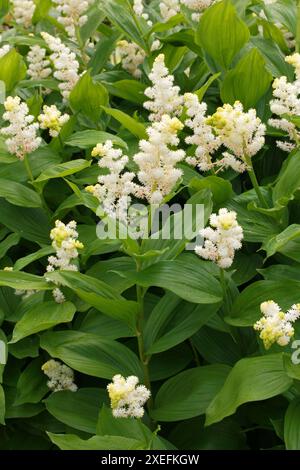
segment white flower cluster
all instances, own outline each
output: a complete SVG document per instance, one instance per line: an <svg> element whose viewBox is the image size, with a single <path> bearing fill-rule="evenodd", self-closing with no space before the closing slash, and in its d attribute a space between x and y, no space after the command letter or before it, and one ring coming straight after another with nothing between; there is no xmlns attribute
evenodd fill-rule
<svg viewBox="0 0 300 470"><path fill-rule="evenodd" d="M109 140L104 144L99 144L93 149L92 154L93 157L101 157L98 163L99 167L109 170L109 174L100 175L98 178L98 183L93 186L87 186L86 190L94 195L99 200L102 205L103 211L112 218L116 218L120 220L126 220L126 217L128 205L131 199L131 195L135 189L135 185L132 181L135 175L134 173L123 171L128 161L128 157L122 154L122 150L113 148L113 143Z"/></svg>
<svg viewBox="0 0 300 470"><path fill-rule="evenodd" d="M48 261L47 272L53 272L57 268L61 270L76 271L78 270L77 266L71 262L78 257L78 249L82 249L84 246L81 242L77 240L78 236L78 232L76 230L76 221L71 221L66 225L58 219L55 223L55 228L51 229L50 236L52 240L52 245L56 252L56 256L49 256ZM62 291L57 287L52 292L54 299L57 303L62 303L65 301L65 297ZM46 279L48 281L47 276Z"/></svg>
<svg viewBox="0 0 300 470"><path fill-rule="evenodd" d="M32 79L42 79L46 78L50 75L52 71L50 65L50 61L46 57L46 50L38 45L30 46L30 49L27 55L27 60L29 65L27 73Z"/></svg>
<svg viewBox="0 0 300 470"><path fill-rule="evenodd" d="M174 16L180 12L180 5L179 0L162 0L159 4L160 12L161 16L164 21L167 21Z"/></svg>
<svg viewBox="0 0 300 470"><path fill-rule="evenodd" d="M220 267L224 269L229 268L233 263L235 251L240 249L242 245L241 242L243 238L243 232L242 228L238 223L236 219L237 214L233 211L229 211L225 208L221 208L217 214L213 213L210 217L210 226L200 230L200 235L204 236L204 246L196 246L195 250L196 254L205 259L213 261Z"/></svg>
<svg viewBox="0 0 300 470"><path fill-rule="evenodd" d="M6 45L3 45L0 49L0 58L7 54L10 50L11 49L10 45L4 44Z"/></svg>
<svg viewBox="0 0 300 470"><path fill-rule="evenodd" d="M43 108L43 113L38 116L38 121L39 119L41 129L49 129L49 133L51 137L57 137L59 134L63 125L69 120L70 116L66 113L62 115L62 114L54 104L50 106L44 105Z"/></svg>
<svg viewBox="0 0 300 470"><path fill-rule="evenodd" d="M70 390L68 391L76 392L78 388L74 381L74 374L73 370L66 365L52 359L42 365L42 370L45 374L50 379L47 383L47 386L54 392L65 390Z"/></svg>
<svg viewBox="0 0 300 470"><path fill-rule="evenodd" d="M47 272L52 272L57 268L61 270L76 271L78 270L77 266L71 262L78 257L78 249L82 249L84 247L81 242L77 240L78 236L78 232L76 230L76 221L71 221L66 225L62 222L60 220L56 220L55 224L55 228L52 229L50 233L50 237L52 241L52 245L56 252L56 256L50 256L48 259L49 264L47 267Z"/></svg>
<svg viewBox="0 0 300 470"><path fill-rule="evenodd" d="M280 117L280 119L270 119L269 124L273 127L282 130L288 134L290 140L298 145L300 141L300 133L292 122L289 122L286 118L281 116L286 114L290 116L299 116L300 112L300 53L294 53L294 54L285 58L286 62L292 65L295 69L295 74L296 78L292 83L288 81L287 76L282 76L274 80L273 85L273 93L274 99L270 101L270 108L272 112ZM277 141L277 146L283 150L289 152L295 147L294 143L282 141Z"/></svg>
<svg viewBox="0 0 300 470"><path fill-rule="evenodd" d="M144 12L144 7L143 0L133 0L133 9L136 15L141 17L147 21L148 26L150 26L151 27L153 23L151 22L153 21L149 20L149 16L148 14Z"/></svg>
<svg viewBox="0 0 300 470"><path fill-rule="evenodd" d="M27 104L21 101L21 100L18 96L14 97L8 96L4 103L5 111L6 111L3 115L3 119L9 122L9 126L1 129L0 133L10 137L6 139L6 144L9 152L17 156L21 160L23 160L25 155L31 153L39 147L41 143L41 138L36 134L39 127L38 123L33 123L34 117L29 114L29 110Z"/></svg>
<svg viewBox="0 0 300 470"><path fill-rule="evenodd" d="M294 334L294 329L292 325L300 316L300 304L294 304L285 314L281 309L278 304L271 300L261 303L260 308L263 317L254 324L254 329L260 332L260 337L263 341L265 348L269 349L274 342L281 346L285 346L289 343L291 338Z"/></svg>
<svg viewBox="0 0 300 470"><path fill-rule="evenodd" d="M45 32L40 33L52 52L50 58L53 63L55 70L54 77L62 83L58 84L65 102L67 100L71 91L76 84L79 78L78 70L79 66L75 53L71 52L69 48L63 44L61 40Z"/></svg>
<svg viewBox="0 0 300 470"><path fill-rule="evenodd" d="M127 71L131 74L136 78L140 78L142 73L139 67L145 60L145 52L138 45L133 42L129 42L125 40L122 40L117 43L116 51L116 55L120 57L123 69Z"/></svg>
<svg viewBox="0 0 300 470"><path fill-rule="evenodd" d="M182 4L194 12L192 15L192 19L195 21L198 21L201 15L201 13L215 2L215 0L180 0Z"/></svg>
<svg viewBox="0 0 300 470"><path fill-rule="evenodd" d="M211 126L207 124L207 119L206 115L207 107L206 103L202 102L200 103L197 95L190 93L186 93L184 96L184 103L186 107L186 113L188 117L185 121L186 126L193 130L193 135L186 137L186 143L192 145L196 145L195 156L186 158L187 163L197 167L202 171L210 170L217 163L213 163L211 156L221 145L221 141L220 137L216 136Z"/></svg>
<svg viewBox="0 0 300 470"><path fill-rule="evenodd" d="M76 39L76 29L82 26L86 23L88 16L87 18L86 12L92 0L52 0L57 6L56 8L60 15L58 18L58 20L65 28L69 37L72 39Z"/></svg>
<svg viewBox="0 0 300 470"><path fill-rule="evenodd" d="M163 54L159 54L154 61L153 67L149 76L153 86L146 89L144 93L152 101L146 101L143 106L152 113L149 116L150 121L159 121L164 114L173 115L178 115L182 112L183 97L179 95L180 89L179 87L173 85L174 77L170 75L168 69L165 65L164 59L165 59Z"/></svg>
<svg viewBox="0 0 300 470"><path fill-rule="evenodd" d="M141 140L139 143L140 152L136 154L133 158L139 169L137 176L142 185L136 192L138 197L144 197L152 204L160 204L165 196L169 194L176 184L182 175L182 171L176 167L176 164L185 158L185 150L173 149L169 147L177 147L179 143L177 134L184 126L176 117L172 118L168 115L163 115L160 122L156 122L147 128L148 140Z"/></svg>
<svg viewBox="0 0 300 470"><path fill-rule="evenodd" d="M245 158L254 156L263 146L265 141L265 133L266 127L257 116L255 109L250 109L246 112L243 111L243 105L237 100L232 107L230 104L225 104L216 111L212 116L208 118L206 122L213 127L216 134L220 138L222 143L230 152L223 152L223 160L219 160L218 164L224 167L231 167L236 171L242 172L246 170Z"/></svg>
<svg viewBox="0 0 300 470"><path fill-rule="evenodd" d="M34 1L30 0L11 0L13 7L13 11L12 13L15 20L17 24L19 24L26 28L30 26L31 26L32 20L33 15L36 7Z"/></svg>
<svg viewBox="0 0 300 470"><path fill-rule="evenodd" d="M134 376L130 376L125 379L124 377L119 374L114 376L111 383L107 387L108 392L111 403L112 412L114 417L119 418L126 418L130 417L137 418L142 418L144 414L144 406L151 395L150 391L143 385L138 385L139 381L138 377Z"/></svg>

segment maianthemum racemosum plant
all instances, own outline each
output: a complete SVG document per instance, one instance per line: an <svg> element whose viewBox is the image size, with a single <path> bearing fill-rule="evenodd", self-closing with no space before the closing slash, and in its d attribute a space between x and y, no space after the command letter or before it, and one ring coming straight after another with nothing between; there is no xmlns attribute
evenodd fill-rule
<svg viewBox="0 0 300 470"><path fill-rule="evenodd" d="M129 449L299 449L300 390L299 341L300 152L299 148L300 6L296 0L261 1L129 0L50 0L14 0L0 3L0 379L0 449L124 450Z"/></svg>

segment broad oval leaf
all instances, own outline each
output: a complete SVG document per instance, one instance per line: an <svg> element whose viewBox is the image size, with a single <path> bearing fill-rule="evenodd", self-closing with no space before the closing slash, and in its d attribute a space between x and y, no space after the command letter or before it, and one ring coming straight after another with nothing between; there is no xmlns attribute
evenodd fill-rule
<svg viewBox="0 0 300 470"><path fill-rule="evenodd" d="M209 425L218 422L234 413L238 407L244 403L268 399L284 392L292 385L292 380L285 371L283 363L283 358L282 354L272 354L261 357L254 357L242 359L238 361L229 374L223 386L217 395L212 401L206 411L206 424Z"/></svg>
<svg viewBox="0 0 300 470"><path fill-rule="evenodd" d="M300 398L295 398L289 405L285 415L284 422L284 439L287 450L300 450L300 429L299 425L300 419Z"/></svg>
<svg viewBox="0 0 300 470"><path fill-rule="evenodd" d="M80 388L76 393L66 390L53 393L44 401L47 411L57 419L70 427L92 434L96 434L96 430L99 411L103 403L108 401L108 397L107 392L98 388Z"/></svg>
<svg viewBox="0 0 300 470"><path fill-rule="evenodd" d="M72 368L88 375L108 379L110 379L121 371L123 375L137 375L143 383L143 372L140 362L137 357L132 351L122 344L106 338L100 338L96 335L74 331L59 331L57 332L50 332L44 333L41 337L41 347L47 351L50 356L60 359Z"/></svg>
<svg viewBox="0 0 300 470"><path fill-rule="evenodd" d="M48 167L35 181L38 182L46 181L50 179L64 177L81 171L91 165L91 161L83 160L84 159L75 160Z"/></svg>
<svg viewBox="0 0 300 470"><path fill-rule="evenodd" d="M229 0L223 0L208 8L201 17L196 37L197 41L203 48L223 69L227 69L231 63L234 57L249 39L250 35L248 27L238 16L235 8ZM226 23L226 29L224 26Z"/></svg>
<svg viewBox="0 0 300 470"><path fill-rule="evenodd" d="M204 414L209 404L221 388L230 370L229 366L216 364L187 370L166 381L159 390L156 396L154 408L150 415L155 419L161 421L177 421Z"/></svg>
<svg viewBox="0 0 300 470"><path fill-rule="evenodd" d="M57 324L71 322L76 311L75 305L70 302L66 302L59 304L53 301L45 302L41 305L40 304L27 311L21 319L17 323L15 326L11 343L15 343L24 338L30 335L53 327Z"/></svg>

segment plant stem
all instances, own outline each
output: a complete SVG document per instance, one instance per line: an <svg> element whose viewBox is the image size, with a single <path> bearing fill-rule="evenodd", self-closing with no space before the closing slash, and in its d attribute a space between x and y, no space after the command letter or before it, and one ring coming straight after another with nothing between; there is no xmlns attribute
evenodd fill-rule
<svg viewBox="0 0 300 470"><path fill-rule="evenodd" d="M30 182L33 183L33 179L34 180L30 165L29 158L28 160L28 156L26 153L24 156L24 162L25 166Z"/></svg>
<svg viewBox="0 0 300 470"><path fill-rule="evenodd" d="M224 305L225 314L228 315L229 315L229 305L228 301L227 288L226 283L225 276L223 268L220 267L220 280L222 288L223 293Z"/></svg>
<svg viewBox="0 0 300 470"><path fill-rule="evenodd" d="M139 286L137 286L137 299L139 306L139 312L137 322L137 336L139 355L143 368L145 382L145 386L149 389L151 389L151 385L149 373L148 363L148 359L145 354L144 347L143 329L144 315L144 298L143 289ZM150 404L151 398L148 403Z"/></svg>
<svg viewBox="0 0 300 470"><path fill-rule="evenodd" d="M34 179L27 153L24 157L24 162L28 177L32 185L41 198L42 204L49 217L51 218L51 212L45 200L43 195L43 191L39 189L38 183L34 184Z"/></svg>
<svg viewBox="0 0 300 470"><path fill-rule="evenodd" d="M300 52L300 0L297 0L297 16L296 33L296 44L295 48L296 52Z"/></svg>
<svg viewBox="0 0 300 470"><path fill-rule="evenodd" d="M268 208L268 205L261 191L255 174L252 163L251 159L249 156L245 156L245 160L248 166L248 173L254 189L256 193L262 207L267 208Z"/></svg>
<svg viewBox="0 0 300 470"><path fill-rule="evenodd" d="M149 360L150 358L145 355L144 340L143 334L144 312L144 291L142 287L136 284L137 301L139 306L138 318L137 319L136 331L138 346L139 357L143 368L145 385L151 392L151 384L149 370ZM152 394L148 401L147 406L149 413L153 406L153 401ZM137 260L137 271L140 271L140 264Z"/></svg>

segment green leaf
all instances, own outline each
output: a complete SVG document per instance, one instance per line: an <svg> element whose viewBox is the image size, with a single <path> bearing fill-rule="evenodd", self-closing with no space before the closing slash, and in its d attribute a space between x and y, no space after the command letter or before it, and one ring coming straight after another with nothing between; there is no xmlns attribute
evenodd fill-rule
<svg viewBox="0 0 300 470"><path fill-rule="evenodd" d="M137 357L132 351L122 344L106 338L100 338L95 335L74 331L59 331L57 332L50 332L44 333L41 337L41 348L45 349L51 356L60 359L73 369L88 375L101 378L110 379L121 371L123 375L137 375L142 381L143 373L140 362Z"/></svg>
<svg viewBox="0 0 300 470"><path fill-rule="evenodd" d="M238 296L233 304L230 316L226 317L226 321L230 324L237 326L253 326L256 321L261 317L260 304L265 301L272 300L279 304L282 309L286 310L291 307L292 304L299 302L299 294L300 282L288 279L281 281L258 281L250 285Z"/></svg>
<svg viewBox="0 0 300 470"><path fill-rule="evenodd" d="M166 293L156 305L152 311L146 324L144 332L144 337L146 354L149 355L164 351L182 342L193 335L197 331L207 322L209 318L215 314L219 307L219 304L205 305L197 305L185 302L172 293Z"/></svg>
<svg viewBox="0 0 300 470"><path fill-rule="evenodd" d="M293 225L288 226L284 231L277 235L265 241L262 246L262 249L266 251L267 255L267 259L273 255L277 252L282 252L282 250L287 248L288 243L300 237L300 225L296 224L291 224Z"/></svg>
<svg viewBox="0 0 300 470"><path fill-rule="evenodd" d="M17 272L0 270L0 286L5 286L10 287L17 290L48 290L52 287L47 283L43 277L21 272Z"/></svg>
<svg viewBox="0 0 300 470"><path fill-rule="evenodd" d="M5 397L3 388L1 384L0 385L0 424L5 425Z"/></svg>
<svg viewBox="0 0 300 470"><path fill-rule="evenodd" d="M144 92L146 88L145 84L133 79L129 80L125 79L123 80L117 81L113 83L105 82L105 85L111 95L119 97L136 104L142 105L146 98Z"/></svg>
<svg viewBox="0 0 300 470"><path fill-rule="evenodd" d="M196 91L194 92L198 97L199 101L202 101L205 94L209 88L212 83L220 76L220 73L215 73L209 78L203 86Z"/></svg>
<svg viewBox="0 0 300 470"><path fill-rule="evenodd" d="M222 292L219 282L210 274L206 270L195 255L191 255L185 254L175 260L160 261L134 275L130 273L127 275L133 278L136 283L144 287L157 286L173 292L178 296L190 302L202 304L208 304L220 302L222 298Z"/></svg>
<svg viewBox="0 0 300 470"><path fill-rule="evenodd" d="M224 69L228 69L234 57L249 39L250 35L248 28L244 22L239 18L233 5L229 0L224 0L215 4L204 12L200 20L199 26L196 35L196 42L201 45L206 52ZM223 27L226 23L226 28Z"/></svg>
<svg viewBox="0 0 300 470"><path fill-rule="evenodd" d="M75 160L48 167L35 181L38 182L46 181L50 179L64 177L81 171L91 165L91 161L80 159Z"/></svg>
<svg viewBox="0 0 300 470"><path fill-rule="evenodd" d="M289 405L285 415L284 422L284 439L287 450L300 450L300 430L299 426L300 418L300 398L295 398Z"/></svg>
<svg viewBox="0 0 300 470"><path fill-rule="evenodd" d="M33 19L32 17L33 24L35 24L44 19L45 19L52 5L52 4L51 0L39 0L36 2L36 6L34 12Z"/></svg>
<svg viewBox="0 0 300 470"><path fill-rule="evenodd" d="M279 395L289 389L292 384L292 379L288 377L284 369L283 363L282 354L272 354L261 357L254 357L242 359L236 363L226 380L224 385L220 391L210 404L206 412L206 426L220 421L226 417L232 415L239 406L245 403L267 399Z"/></svg>
<svg viewBox="0 0 300 470"><path fill-rule="evenodd" d="M146 130L144 124L140 123L133 118L122 111L115 109L102 106L102 108L106 113L110 115L119 122L134 135L140 139L146 139L147 135Z"/></svg>
<svg viewBox="0 0 300 470"><path fill-rule="evenodd" d="M257 105L258 101L268 90L273 76L266 70L264 58L256 48L252 48L247 54L245 54L235 67L229 71L227 73L221 87L221 97L224 103L228 103L232 104L237 100L241 102L246 110Z"/></svg>
<svg viewBox="0 0 300 470"><path fill-rule="evenodd" d="M250 281L254 277L257 275L258 269L262 266L263 262L262 256L255 254L246 254L240 251L238 251L235 256L231 269L236 271L232 274L232 278L236 285L238 286Z"/></svg>
<svg viewBox="0 0 300 470"><path fill-rule="evenodd" d="M15 401L14 404L15 406L19 406L25 403L37 403L48 393L49 389L46 384L47 378L41 369L43 362L42 358L37 358L30 363L22 372L18 380L16 388L17 388Z"/></svg>
<svg viewBox="0 0 300 470"><path fill-rule="evenodd" d="M99 411L102 405L108 398L106 390L102 390L98 388L82 388L76 391L78 392L65 391L61 391L53 393L44 401L47 411L57 419L72 428L92 434L96 434L96 429Z"/></svg>
<svg viewBox="0 0 300 470"><path fill-rule="evenodd" d="M41 207L42 203L40 197L34 190L30 189L22 184L0 178L0 197L4 198L11 203L18 206L25 207Z"/></svg>
<svg viewBox="0 0 300 470"><path fill-rule="evenodd" d="M20 258L15 262L14 267L14 271L19 271L33 262L49 255L53 253L54 253L54 249L52 246L42 248L24 257Z"/></svg>
<svg viewBox="0 0 300 470"><path fill-rule="evenodd" d="M102 0L99 8L105 12L110 21L118 27L125 35L130 37L132 41L139 45L144 50L148 51L148 47L146 43L143 38L144 35L140 25L140 23L133 10L129 2L125 0Z"/></svg>
<svg viewBox="0 0 300 470"><path fill-rule="evenodd" d="M65 144L70 146L79 148L86 149L93 147L98 143L104 143L108 140L111 140L114 144L126 149L127 145L123 140L115 135L103 131L91 130L87 130L85 131L81 131L74 134L68 139L65 142Z"/></svg>
<svg viewBox="0 0 300 470"><path fill-rule="evenodd" d="M190 180L189 185L190 190L195 191L199 191L205 188L209 188L213 195L213 202L217 205L221 205L232 197L234 193L233 192L232 186L230 182L222 178L215 176L208 176L203 178L195 177Z"/></svg>
<svg viewBox="0 0 300 470"><path fill-rule="evenodd" d="M24 338L33 334L53 327L57 324L71 322L76 311L75 306L70 302L66 302L59 304L53 301L48 302L44 302L42 307L38 305L27 311L21 319L15 326L11 343L15 343Z"/></svg>
<svg viewBox="0 0 300 470"><path fill-rule="evenodd" d="M156 396L154 408L150 415L156 420L163 421L177 421L194 417L205 413L207 407L211 401L220 390L227 376L230 371L230 367L223 365L210 365L186 370L166 381L159 390Z"/></svg>
<svg viewBox="0 0 300 470"><path fill-rule="evenodd" d="M14 49L12 49L6 54L0 58L0 80L4 82L8 92L12 90L19 81L25 78L26 74L26 66L22 56Z"/></svg>
<svg viewBox="0 0 300 470"><path fill-rule="evenodd" d="M290 200L294 199L294 193L300 189L300 150L290 155L290 156L283 166L280 172L275 186L273 190L273 200L274 204L287 205Z"/></svg>
<svg viewBox="0 0 300 470"><path fill-rule="evenodd" d="M91 68L93 74L100 73L105 66L111 55L115 49L116 45L116 41L121 37L121 33L119 31L115 31L109 28L109 36L103 36L100 41L96 44L95 51L88 64L88 68Z"/></svg>
<svg viewBox="0 0 300 470"><path fill-rule="evenodd" d="M9 234L0 244L0 259L4 257L8 250L12 247L18 245L18 244L20 240L20 236L17 234Z"/></svg>
<svg viewBox="0 0 300 470"><path fill-rule="evenodd" d="M253 209L250 204L253 200L253 196L249 194L250 192L238 196L226 203L226 207L230 210L234 210L237 214L238 223L242 226L244 234L244 241L255 242L262 242L266 239L279 233L281 230L278 220L266 214L261 213Z"/></svg>
<svg viewBox="0 0 300 470"><path fill-rule="evenodd" d="M109 100L107 91L105 87L98 82L94 82L91 76L89 71L86 71L81 77L78 81L75 86L71 91L69 99L71 107L74 111L81 112L94 122L98 123L99 119L101 110L101 106L107 106Z"/></svg>
<svg viewBox="0 0 300 470"><path fill-rule="evenodd" d="M104 451L113 450L140 450L144 448L143 443L134 439L118 436L94 436L87 440L84 440L79 437L75 435L67 434L55 434L48 432L48 435L53 443L58 446L62 450L106 450Z"/></svg>
<svg viewBox="0 0 300 470"><path fill-rule="evenodd" d="M212 195L210 189L202 189L187 200L182 211L172 213L172 205L170 208L170 215L165 211L163 215L162 228L155 237L142 240L142 253L156 250L161 251L161 255L146 260L142 263L143 268L161 260L174 259L187 247L189 241L193 240L201 228L206 225L208 219L212 211ZM166 229L169 237L164 236Z"/></svg>
<svg viewBox="0 0 300 470"><path fill-rule="evenodd" d="M79 272L61 271L63 272L47 273L47 277L55 282L68 287L74 291L81 299L103 313L113 318L123 321L134 329L135 325L136 317L138 310L138 304L134 301L126 300L113 288L104 282L89 276L78 273Z"/></svg>
<svg viewBox="0 0 300 470"><path fill-rule="evenodd" d="M0 199L0 222L14 232L18 233L21 237L39 244L42 245L48 245L50 241L49 234L51 229L48 218L43 210L31 208L23 208L13 205L2 199Z"/></svg>

